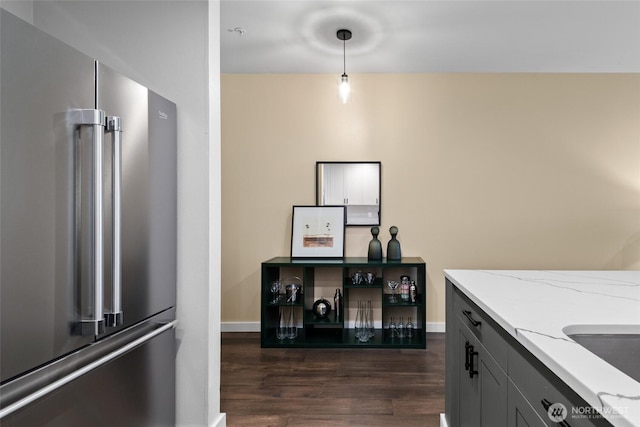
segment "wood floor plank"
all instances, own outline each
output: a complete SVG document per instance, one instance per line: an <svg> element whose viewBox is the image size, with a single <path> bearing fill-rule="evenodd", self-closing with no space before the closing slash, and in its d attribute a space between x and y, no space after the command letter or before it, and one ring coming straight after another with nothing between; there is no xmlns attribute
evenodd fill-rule
<svg viewBox="0 0 640 427"><path fill-rule="evenodd" d="M327 427L342 426L439 427L439 413L444 412L444 334L428 334L427 349L261 349L259 333L223 333L221 349L221 411L226 413L228 426L251 427L264 426L283 427L321 425Z"/></svg>

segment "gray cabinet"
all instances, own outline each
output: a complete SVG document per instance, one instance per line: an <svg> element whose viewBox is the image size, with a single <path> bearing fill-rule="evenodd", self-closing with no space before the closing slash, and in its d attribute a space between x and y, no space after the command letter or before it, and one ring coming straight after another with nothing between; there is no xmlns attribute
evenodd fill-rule
<svg viewBox="0 0 640 427"><path fill-rule="evenodd" d="M453 356L447 358L447 382L453 378L453 385L447 388L447 400L451 425L463 427L474 426L506 426L507 384L507 375L492 354L504 355L506 344L489 329L490 325L459 296L451 299L447 288L447 325L454 325L451 329L447 326L447 348L447 354ZM451 333L454 337L448 340Z"/></svg>
<svg viewBox="0 0 640 427"><path fill-rule="evenodd" d="M545 427L546 425L512 381L508 378L507 416L507 427Z"/></svg>
<svg viewBox="0 0 640 427"><path fill-rule="evenodd" d="M468 427L473 426L492 427L507 426L512 427L565 426L575 427L612 426L607 420L601 417L578 395L450 282L446 283L446 353L445 414L449 427ZM562 421L552 420L548 410L553 405L566 408ZM571 411L576 408L582 410L575 416ZM585 411L592 415L583 417Z"/></svg>
<svg viewBox="0 0 640 427"><path fill-rule="evenodd" d="M553 374L537 359L521 346L514 346L510 348L508 361L509 365L509 376L535 413L548 425L553 426L558 425L576 427L610 426L610 423L598 415L598 413L563 382ZM550 419L555 408L564 411L562 418L559 422L555 422ZM524 410L524 406L520 406L520 411ZM577 408L577 413L571 413Z"/></svg>
<svg viewBox="0 0 640 427"><path fill-rule="evenodd" d="M478 366L479 394L478 398L480 402L480 426L497 426L506 425L507 387L508 376L497 363L488 351L482 344L478 344Z"/></svg>

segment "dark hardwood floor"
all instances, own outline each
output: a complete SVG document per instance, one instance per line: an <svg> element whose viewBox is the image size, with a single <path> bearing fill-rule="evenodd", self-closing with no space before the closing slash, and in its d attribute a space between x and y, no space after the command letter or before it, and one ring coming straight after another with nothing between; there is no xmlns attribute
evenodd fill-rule
<svg viewBox="0 0 640 427"><path fill-rule="evenodd" d="M221 411L226 413L228 426L280 427L285 426L358 426L439 427L439 413L444 412L444 385L445 343L444 334L428 334L426 350L402 349L261 349L259 333L223 333L221 347Z"/></svg>

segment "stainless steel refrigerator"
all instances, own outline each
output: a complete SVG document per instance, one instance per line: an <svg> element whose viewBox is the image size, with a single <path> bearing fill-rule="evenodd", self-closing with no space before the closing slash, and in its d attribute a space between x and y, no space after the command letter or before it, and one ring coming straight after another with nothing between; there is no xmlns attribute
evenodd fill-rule
<svg viewBox="0 0 640 427"><path fill-rule="evenodd" d="M164 98L1 9L0 72L0 426L159 426L175 424L176 196L176 105Z"/></svg>

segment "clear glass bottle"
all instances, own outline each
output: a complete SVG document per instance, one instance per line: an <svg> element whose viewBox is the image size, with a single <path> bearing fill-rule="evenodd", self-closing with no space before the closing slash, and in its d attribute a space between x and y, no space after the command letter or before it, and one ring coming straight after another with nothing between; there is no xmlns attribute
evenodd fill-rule
<svg viewBox="0 0 640 427"><path fill-rule="evenodd" d="M393 319L391 316L389 326L390 337L395 337L396 333L396 324Z"/></svg>
<svg viewBox="0 0 640 427"><path fill-rule="evenodd" d="M370 300L369 299L368 304L369 321L368 328L368 337L369 339L374 337L375 333L374 332L374 327L373 310L372 305Z"/></svg>
<svg viewBox="0 0 640 427"><path fill-rule="evenodd" d="M357 302L357 308L355 320L354 324L354 328L355 336L356 340L359 340L361 334L362 324L362 315L361 302L359 299Z"/></svg>
<svg viewBox="0 0 640 427"><path fill-rule="evenodd" d="M292 340L296 338L297 336L297 325L295 317L295 307L291 306L293 307L288 307L290 311L289 312L289 319L287 323L287 338Z"/></svg>
<svg viewBox="0 0 640 427"><path fill-rule="evenodd" d="M412 280L410 284L410 299L412 303L416 303L417 297L417 287L415 281L416 280Z"/></svg>
<svg viewBox="0 0 640 427"><path fill-rule="evenodd" d="M336 289L336 291L334 297L334 305L335 321L339 323L342 319L343 313L342 299L343 300L340 290L341 289Z"/></svg>
<svg viewBox="0 0 640 427"><path fill-rule="evenodd" d="M369 308L364 301L358 301L360 316L359 321L356 327L356 338L361 342L368 342L371 337L369 333L370 315Z"/></svg>
<svg viewBox="0 0 640 427"><path fill-rule="evenodd" d="M411 320L411 317L408 317L408 321L405 326L405 334L407 338L412 338L414 334L414 325Z"/></svg>
<svg viewBox="0 0 640 427"><path fill-rule="evenodd" d="M283 340L288 337L287 323L288 321L286 310L286 307L280 306L279 309L278 326L276 332L276 336L278 340Z"/></svg>
<svg viewBox="0 0 640 427"><path fill-rule="evenodd" d="M399 322L398 322L396 330L397 330L397 337L400 338L404 338L405 336L404 326L405 326L403 322L403 318L401 317Z"/></svg>
<svg viewBox="0 0 640 427"><path fill-rule="evenodd" d="M405 302L409 302L410 300L410 277L406 275L402 275L404 276L401 276L401 282L400 286L401 292L401 301Z"/></svg>

